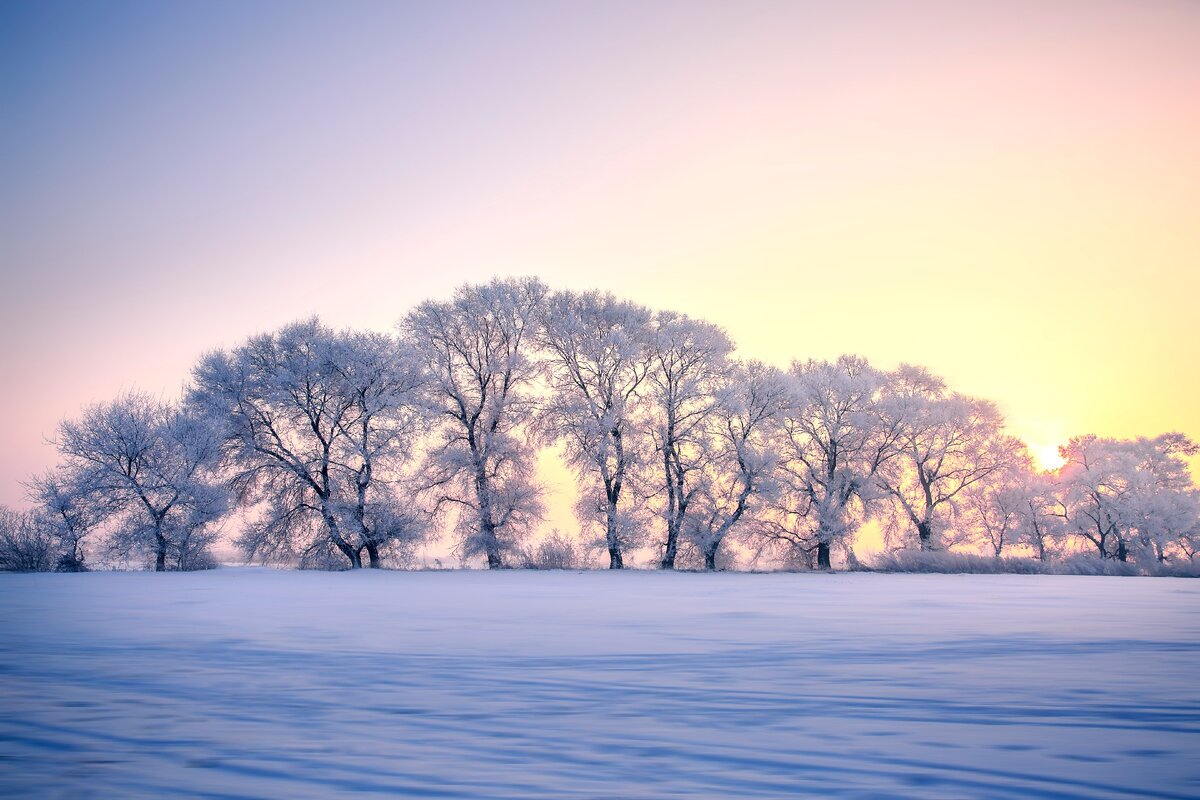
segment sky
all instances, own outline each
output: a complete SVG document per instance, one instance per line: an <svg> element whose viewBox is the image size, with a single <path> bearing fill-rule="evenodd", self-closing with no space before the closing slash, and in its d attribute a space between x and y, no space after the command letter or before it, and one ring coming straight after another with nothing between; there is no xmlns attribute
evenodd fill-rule
<svg viewBox="0 0 1200 800"><path fill-rule="evenodd" d="M1041 453L1082 432L1124 437L1178 430L1200 440L1200 4L1183 0L935 2L581 2L513 3L27 2L0 3L0 337L0 503L22 505L21 479L55 461L48 439L63 418L133 387L175 397L201 353L315 313L333 325L387 330L416 302L495 275L537 274L553 287L605 289L656 308L673 308L724 325L745 355L777 363L856 352L887 368L909 361L926 365L960 391L995 399L1015 432Z"/></svg>

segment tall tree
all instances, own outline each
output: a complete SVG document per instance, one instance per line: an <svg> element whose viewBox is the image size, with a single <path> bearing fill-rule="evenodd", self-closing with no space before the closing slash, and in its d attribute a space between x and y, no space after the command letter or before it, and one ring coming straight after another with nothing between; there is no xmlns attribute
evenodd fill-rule
<svg viewBox="0 0 1200 800"><path fill-rule="evenodd" d="M717 326L673 312L658 312L653 316L650 344L650 365L645 394L659 475L647 479L648 484L657 485L661 494L666 533L661 563L663 570L675 567L681 537L688 525L693 502L700 487L699 477L708 457L705 432L708 421L716 406L716 394L729 369L728 357L734 347L725 332Z"/></svg>
<svg viewBox="0 0 1200 800"><path fill-rule="evenodd" d="M644 437L644 419L637 419L635 405L650 368L650 310L615 298L611 294L558 292L546 299L539 340L549 356L549 396L542 413L542 424L548 439L564 442L569 463L578 472L587 492L598 481L600 504L584 500L583 508L590 511L598 504L612 570L624 567L623 549L629 543L623 498Z"/></svg>
<svg viewBox="0 0 1200 800"><path fill-rule="evenodd" d="M777 487L775 471L779 446L779 425L787 391L782 373L757 361L734 364L727 376L726 383L718 392L716 405L707 418L704 445L706 453L686 534L699 550L707 570L716 569L718 551L729 535L750 519L762 504L761 500Z"/></svg>
<svg viewBox="0 0 1200 800"><path fill-rule="evenodd" d="M856 355L843 355L834 362L812 360L793 364L788 384L789 393L782 416L784 434L780 470L783 484L775 514L765 522L764 535L809 553L815 549L818 569L830 569L832 548L852 537L866 516L868 503L878 497L874 479L880 468L895 455L899 425L882 411L887 389L887 376Z"/></svg>
<svg viewBox="0 0 1200 800"><path fill-rule="evenodd" d="M303 563L322 563L330 552L340 553L350 568L361 568L365 551L371 567L379 567L381 548L423 534L423 527L410 502L392 492L417 431L420 407L416 395L422 379L417 364L397 342L385 336L334 332L314 318L254 337L233 351L208 353L195 369L189 400L222 430L225 467L241 500L262 505L240 539L249 555L271 561L299 557Z"/></svg>
<svg viewBox="0 0 1200 800"><path fill-rule="evenodd" d="M965 489L988 478L1009 463L1012 455L1012 440L1002 434L1003 419L993 403L949 392L943 381L922 368L904 364L893 375L887 413L888 424L896 426L898 453L876 474L876 482L894 501L893 529L908 527L915 532L921 550L938 549L954 503Z"/></svg>
<svg viewBox="0 0 1200 800"><path fill-rule="evenodd" d="M487 284L461 286L449 302L426 301L409 313L399 327L417 352L428 375L427 401L440 417L439 438L427 457L425 487L435 493L438 506L457 505L462 555L485 555L489 569L504 567L506 551L514 549L521 534L541 515L540 489L534 478L533 452L520 426L533 414L532 385L541 368L534 356L535 328L547 291L540 281L531 278L495 280Z"/></svg>

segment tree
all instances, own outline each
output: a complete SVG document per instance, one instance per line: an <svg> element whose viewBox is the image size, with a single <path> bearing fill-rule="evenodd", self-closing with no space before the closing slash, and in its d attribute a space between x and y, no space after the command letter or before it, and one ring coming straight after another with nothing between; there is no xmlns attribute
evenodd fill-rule
<svg viewBox="0 0 1200 800"><path fill-rule="evenodd" d="M653 316L650 343L650 371L647 377L645 396L659 474L646 480L649 485L657 484L662 500L662 514L666 524L666 534L661 562L662 569L674 569L681 537L689 524L692 503L700 489L699 477L708 457L705 439L705 428L716 406L716 393L729 368L728 358L733 346L726 333L717 326L673 312L658 312Z"/></svg>
<svg viewBox="0 0 1200 800"><path fill-rule="evenodd" d="M814 361L793 364L788 383L789 394L782 413L783 432L780 469L783 486L774 514L764 522L764 535L791 548L799 548L810 554L815 549L818 568L830 569L832 548L852 536L866 516L867 504L878 496L873 479L881 467L894 456L899 426L880 411L887 387L887 376L856 356L843 354L836 362Z"/></svg>
<svg viewBox="0 0 1200 800"><path fill-rule="evenodd" d="M112 513L110 498L95 495L89 496L78 485L73 485L70 474L60 468L35 476L27 483L28 495L35 505L35 513L40 524L51 533L57 544L59 555L56 567L59 571L77 572L86 570L86 545L105 518Z"/></svg>
<svg viewBox="0 0 1200 800"><path fill-rule="evenodd" d="M1011 439L1011 456L1004 465L985 480L978 481L964 489L956 517L962 528L963 540L980 543L997 558L1003 555L1005 548L1019 544L1023 538L1032 539L1039 551L1040 556L1044 557L1045 537L1038 527L1045 523L1037 506L1038 501L1031 493L1033 474L1032 460L1025 445L1017 439Z"/></svg>
<svg viewBox="0 0 1200 800"><path fill-rule="evenodd" d="M1184 458L1197 452L1197 445L1180 434L1172 433L1157 437L1119 440L1088 435L1073 438L1059 451L1065 460L1059 474L1060 489L1057 512L1068 533L1094 546L1100 557L1127 561L1132 555L1139 561L1165 561L1168 548L1195 529L1200 511L1200 500Z"/></svg>
<svg viewBox="0 0 1200 800"><path fill-rule="evenodd" d="M1128 519L1136 532L1136 542L1140 560L1167 561L1170 548L1183 543L1200 528L1200 491L1193 482L1186 459L1200 452L1196 443L1179 433L1169 433L1153 438L1140 437L1128 443L1134 462L1134 474L1130 482Z"/></svg>
<svg viewBox="0 0 1200 800"><path fill-rule="evenodd" d="M718 392L712 413L707 416L704 444L706 456L694 500L695 508L686 530L689 540L696 545L703 557L705 569L715 570L718 551L727 536L752 515L760 499L774 488L778 448L778 427L787 391L781 372L756 361L735 364L728 374L726 383Z"/></svg>
<svg viewBox="0 0 1200 800"><path fill-rule="evenodd" d="M57 541L48 529L38 524L34 515L27 512L18 512L0 505L0 571L21 572L36 572L49 571L55 567Z"/></svg>
<svg viewBox="0 0 1200 800"><path fill-rule="evenodd" d="M986 479L1009 463L1012 456L1012 439L1001 434L1003 419L994 404L948 391L943 381L922 368L903 364L893 375L886 414L888 425L896 427L898 452L876 475L877 486L894 500L893 534L897 525L909 525L916 532L920 550L940 549L941 535L954 503L965 489Z"/></svg>
<svg viewBox="0 0 1200 800"><path fill-rule="evenodd" d="M535 327L547 290L537 279L510 279L460 287L450 302L427 301L416 308L400 323L401 331L418 355L429 379L426 389L428 403L442 421L425 466L424 489L434 493L438 509L451 504L459 509L460 552L464 556L485 555L489 569L503 568L506 552L516 550L519 538L541 514L541 491L533 476L533 452L520 428L535 408L530 388L540 369L533 355Z"/></svg>
<svg viewBox="0 0 1200 800"><path fill-rule="evenodd" d="M541 422L547 440L564 442L569 465L575 469L586 488L597 482L601 501L598 509L604 528L611 569L624 567L623 548L629 545L630 531L625 531L623 497L638 455L645 428L634 415L637 397L650 369L649 329L650 311L640 306L615 299L611 294L558 292L547 299L542 317L540 341L549 358L549 397L542 411ZM589 502L585 493L584 508L590 512L597 504Z"/></svg>
<svg viewBox="0 0 1200 800"><path fill-rule="evenodd" d="M1020 497L1021 501L1018 511L1017 527L1014 531L1016 544L1030 547L1040 561L1046 561L1055 545L1063 536L1062 520L1057 514L1057 485L1055 477L1049 473L1028 474Z"/></svg>
<svg viewBox="0 0 1200 800"><path fill-rule="evenodd" d="M381 549L424 536L428 527L418 509L397 494L407 456L420 427L421 409L416 398L422 379L417 362L398 342L384 335L332 331L314 318L289 325L276 332L256 336L231 352L217 351L206 355L194 371L189 403L204 413L223 434L223 463L240 501L261 504L239 541L250 556L272 561L299 557L303 564L326 563L333 550L352 568L361 568L366 551L369 567L381 567Z"/></svg>
<svg viewBox="0 0 1200 800"><path fill-rule="evenodd" d="M176 568L184 568L212 539L212 527L226 513L227 494L214 482L212 472L218 460L220 440L216 431L195 414L142 393L130 392L109 403L92 406L77 420L62 422L57 440L74 503L89 503L91 516L106 523L110 530L109 547L122 556L147 552L153 555L156 572L165 570L170 556Z"/></svg>

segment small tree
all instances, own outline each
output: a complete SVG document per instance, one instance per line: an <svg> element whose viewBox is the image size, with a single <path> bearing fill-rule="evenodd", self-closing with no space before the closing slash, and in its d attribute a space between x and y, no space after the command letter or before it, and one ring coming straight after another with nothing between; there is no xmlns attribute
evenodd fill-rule
<svg viewBox="0 0 1200 800"><path fill-rule="evenodd" d="M64 470L58 469L32 477L27 485L29 498L35 505L35 512L40 524L50 531L56 540L59 553L56 570L66 572L86 571L86 559L88 544L104 519L111 513L110 498L89 495L71 482L71 476Z"/></svg>
<svg viewBox="0 0 1200 800"><path fill-rule="evenodd" d="M18 512L0 505L0 571L21 572L34 572L49 571L54 568L57 557L57 541L52 531L39 524L35 516L26 512Z"/></svg>
<svg viewBox="0 0 1200 800"><path fill-rule="evenodd" d="M1043 521L1030 506L1035 501L1030 492L1030 482L1033 474L1032 461L1024 444L1011 438L1008 444L1010 455L1005 464L987 479L972 484L963 491L961 503L957 504L955 517L960 526L960 540L980 544L998 558L1003 555L1004 550L1020 543L1023 532L1032 535ZM1038 553L1044 555L1044 536L1037 536ZM1031 531L1026 525L1034 526Z"/></svg>
<svg viewBox="0 0 1200 800"><path fill-rule="evenodd" d="M87 518L105 522L110 531L109 547L120 556L150 553L157 571L167 570L169 558L180 568L211 540L211 529L227 511L227 495L214 481L212 472L219 455L220 437L204 420L171 404L161 402L144 393L130 392L109 403L92 406L78 419L61 424L57 444L71 490L71 504L87 503L87 509L76 512L80 520Z"/></svg>

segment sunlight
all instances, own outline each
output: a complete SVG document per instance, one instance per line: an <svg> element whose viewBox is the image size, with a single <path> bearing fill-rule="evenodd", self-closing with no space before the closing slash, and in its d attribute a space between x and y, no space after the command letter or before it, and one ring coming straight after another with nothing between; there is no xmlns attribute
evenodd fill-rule
<svg viewBox="0 0 1200 800"><path fill-rule="evenodd" d="M1055 444L1039 444L1029 443L1029 449L1037 467L1044 471L1055 471L1064 465L1065 459L1059 454L1059 446Z"/></svg>

